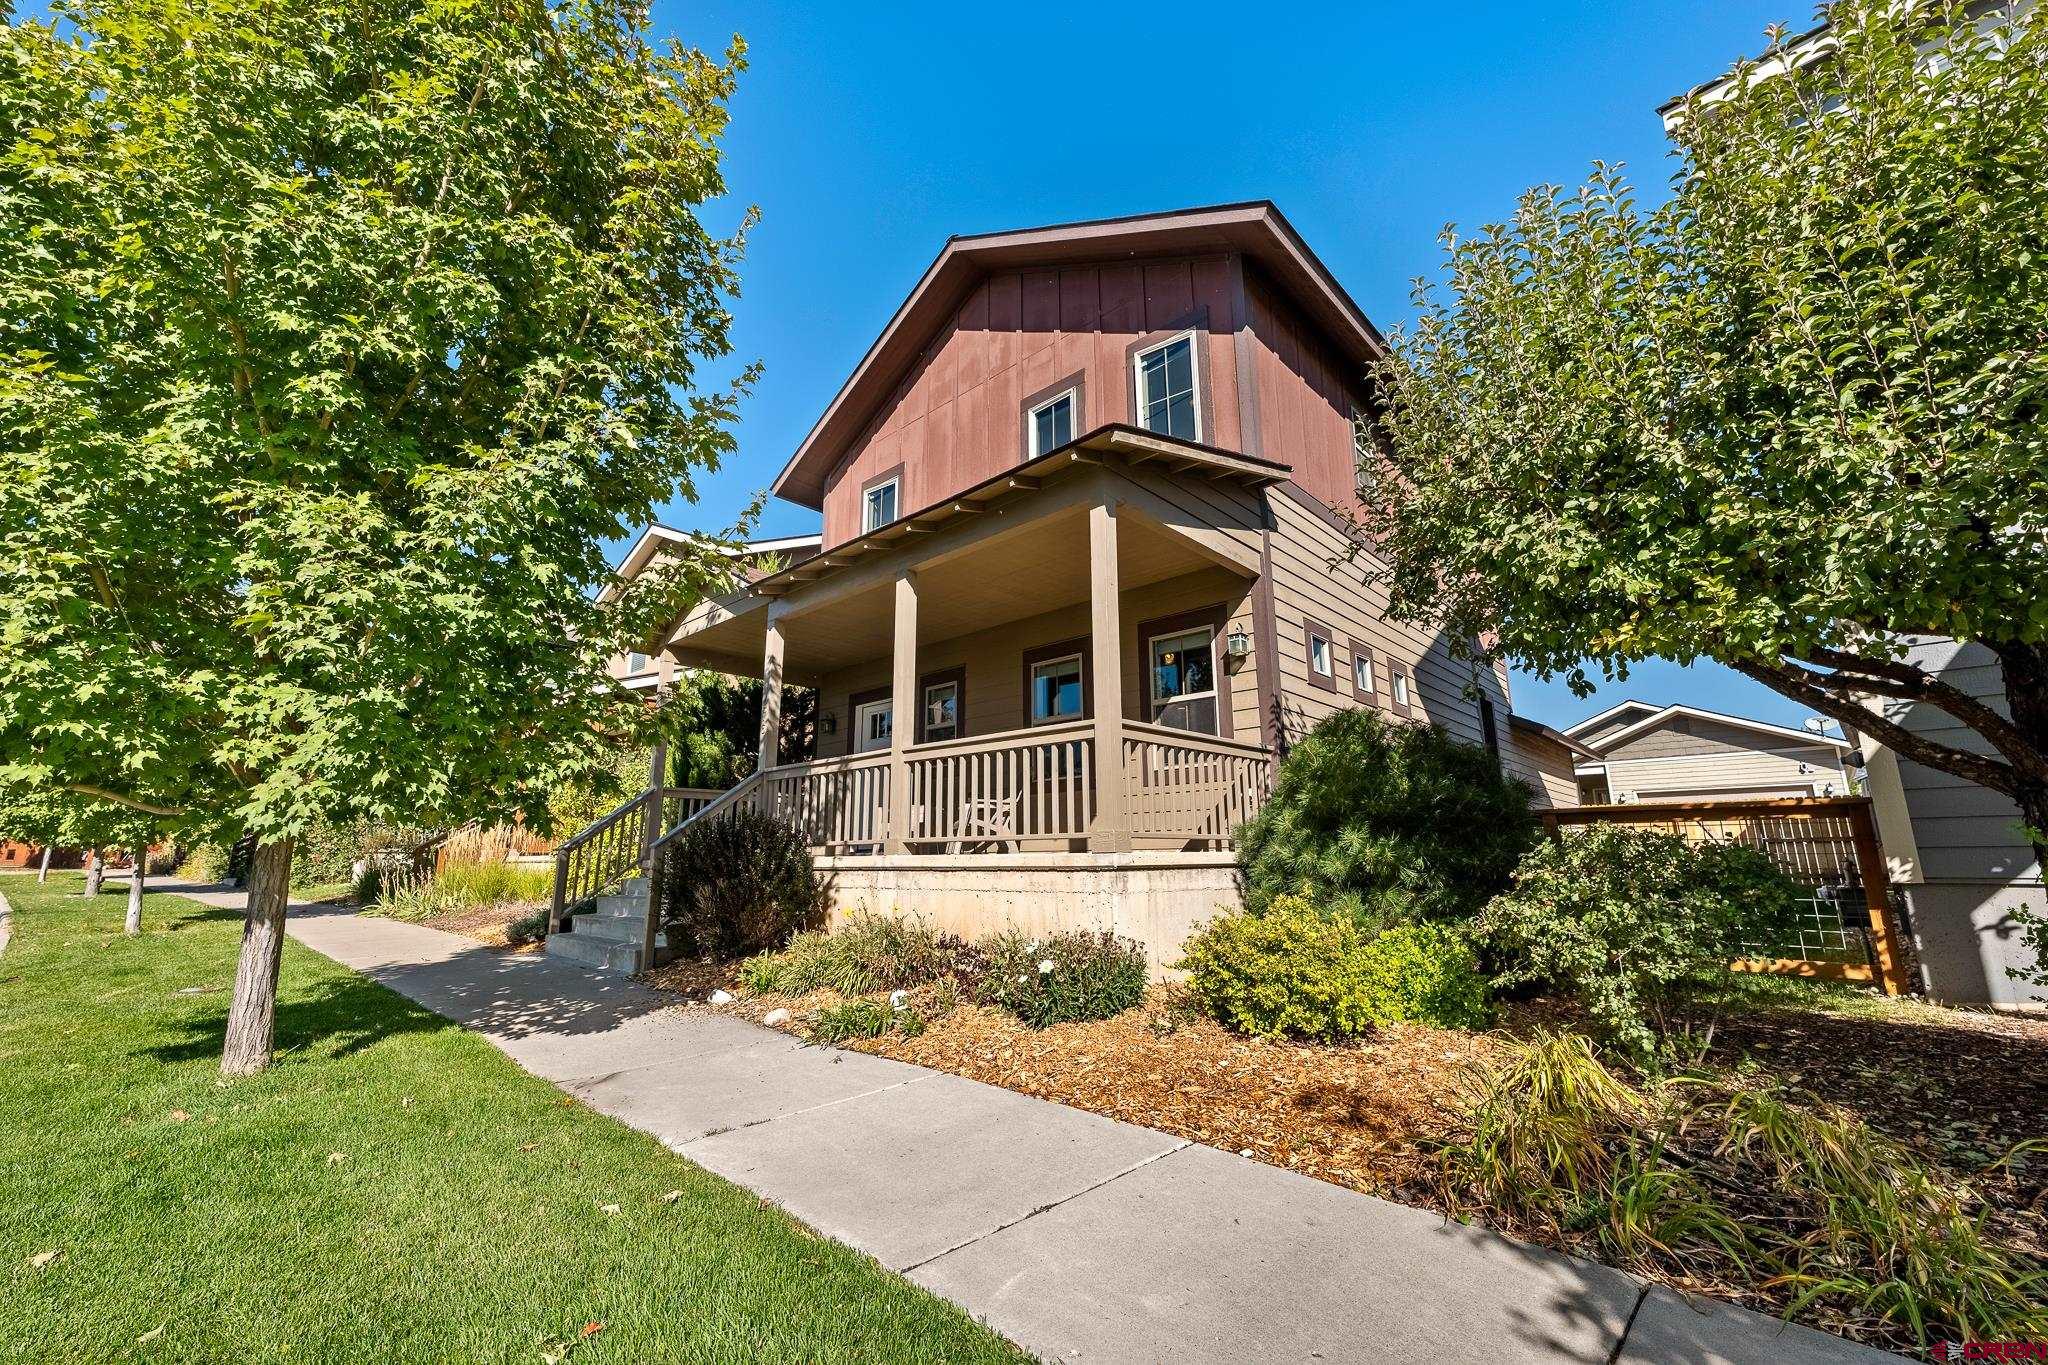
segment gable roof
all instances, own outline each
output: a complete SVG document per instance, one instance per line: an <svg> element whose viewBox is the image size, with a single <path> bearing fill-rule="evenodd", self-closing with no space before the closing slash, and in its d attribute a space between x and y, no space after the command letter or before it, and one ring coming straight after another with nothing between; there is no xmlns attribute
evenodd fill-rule
<svg viewBox="0 0 2048 1365"><path fill-rule="evenodd" d="M701 539L696 533L656 523L648 526L628 550L617 569L613 581L600 590L599 600L607 600L617 589L618 582L635 578L652 562L664 543L691 544ZM773 554L800 559L816 553L823 541L820 532L759 540L727 548L723 552L733 558L744 558L761 554Z"/></svg>
<svg viewBox="0 0 2048 1365"><path fill-rule="evenodd" d="M1666 709L1658 705L1634 699L1629 699L1592 716L1565 727L1563 733L1569 736L1577 737L1626 711L1638 710L1647 715Z"/></svg>
<svg viewBox="0 0 2048 1365"><path fill-rule="evenodd" d="M1680 704L1673 704L1607 735L1591 741L1592 746L1604 754L1633 738L1674 718L1685 717L1708 720L1782 738L1790 738L1805 743L1830 746L1845 752L1852 747L1847 740L1812 731L1781 726L1752 719Z"/></svg>
<svg viewBox="0 0 2048 1365"><path fill-rule="evenodd" d="M928 342L983 278L995 272L1179 253L1233 251L1253 259L1355 361L1365 363L1385 356L1385 339L1271 202L1255 201L949 238L787 463L771 488L776 495L806 506L821 506L826 475L887 399L899 378L916 362Z"/></svg>

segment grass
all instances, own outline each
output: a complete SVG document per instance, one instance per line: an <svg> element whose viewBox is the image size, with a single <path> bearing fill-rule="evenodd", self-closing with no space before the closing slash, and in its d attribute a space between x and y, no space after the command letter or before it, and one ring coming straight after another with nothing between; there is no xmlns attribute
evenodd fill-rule
<svg viewBox="0 0 2048 1365"><path fill-rule="evenodd" d="M1012 1348L955 1309L523 1072L488 1044L294 942L286 944L275 1069L226 1087L216 1069L240 917L165 894L148 895L141 938L123 938L120 897L80 900L78 874L0 884L15 907L13 940L0 965L0 1211L0 1360L573 1360L1018 1360Z"/></svg>

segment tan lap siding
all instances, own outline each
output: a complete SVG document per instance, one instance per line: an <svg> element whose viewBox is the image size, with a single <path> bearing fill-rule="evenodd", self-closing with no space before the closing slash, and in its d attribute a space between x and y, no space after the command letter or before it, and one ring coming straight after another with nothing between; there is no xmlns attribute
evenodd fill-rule
<svg viewBox="0 0 2048 1365"><path fill-rule="evenodd" d="M1377 704L1390 715L1392 665L1406 665L1412 681L1411 714L1439 725L1464 742L1481 744L1484 737L1476 699L1466 692L1475 685L1493 701L1504 744L1509 704L1496 671L1452 658L1447 639L1386 618L1387 590L1366 577L1378 564L1367 552L1346 560L1349 543L1345 533L1284 489L1275 488L1269 495L1274 524L1270 543L1283 712L1290 737L1296 737L1333 711L1358 706L1348 680L1353 640L1375 651ZM1334 694L1310 683L1304 622L1309 618L1330 626L1336 635L1340 687Z"/></svg>

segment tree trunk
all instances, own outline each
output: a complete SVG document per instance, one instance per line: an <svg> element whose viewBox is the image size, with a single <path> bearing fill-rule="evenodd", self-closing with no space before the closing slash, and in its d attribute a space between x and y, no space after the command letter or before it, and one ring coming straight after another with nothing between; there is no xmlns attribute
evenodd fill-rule
<svg viewBox="0 0 2048 1365"><path fill-rule="evenodd" d="M147 863L147 847L138 847L132 857L133 866L127 902L124 930L128 936L138 936L141 929L142 901Z"/></svg>
<svg viewBox="0 0 2048 1365"><path fill-rule="evenodd" d="M42 849L38 875L38 884L46 884L53 850L49 845L45 845Z"/></svg>
<svg viewBox="0 0 2048 1365"><path fill-rule="evenodd" d="M95 848L88 850L84 894L88 898L96 898L100 893L103 876L103 860L99 849Z"/></svg>
<svg viewBox="0 0 2048 1365"><path fill-rule="evenodd" d="M234 992L227 1023L221 1067L224 1076L237 1077L256 1074L270 1065L274 1034L276 999L294 845L288 838L257 843L250 859L244 929Z"/></svg>
<svg viewBox="0 0 2048 1365"><path fill-rule="evenodd" d="M2037 750L2048 753L2048 652L2037 646L1994 646L2000 660L2008 711L2014 724ZM2039 867L2048 871L2048 781L2031 780L2028 774L2022 771L2019 791L2015 794Z"/></svg>

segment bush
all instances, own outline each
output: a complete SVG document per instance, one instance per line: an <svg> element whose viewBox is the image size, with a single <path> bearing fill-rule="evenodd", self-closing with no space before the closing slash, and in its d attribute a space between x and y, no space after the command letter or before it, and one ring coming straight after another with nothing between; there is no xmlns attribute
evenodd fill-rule
<svg viewBox="0 0 2048 1365"><path fill-rule="evenodd" d="M984 969L974 991L979 1002L1005 1009L1035 1028L1054 1024L1108 1018L1141 1004L1150 976L1143 946L1106 932L1071 931L1039 939L1011 930L979 943Z"/></svg>
<svg viewBox="0 0 2048 1365"><path fill-rule="evenodd" d="M506 942L514 947L541 941L546 935L550 911L548 907L542 907L508 922L505 927Z"/></svg>
<svg viewBox="0 0 2048 1365"><path fill-rule="evenodd" d="M1326 916L1298 896L1275 898L1262 913L1240 912L1213 921L1187 943L1182 965L1190 974L1189 986L1206 1011L1230 1028L1261 1037L1291 1036L1326 1041L1359 1037L1384 1022L1409 1021L1473 1028L1486 1022L1486 989L1471 948L1458 930L1431 924L1397 926L1373 936L1351 916Z"/></svg>
<svg viewBox="0 0 2048 1365"><path fill-rule="evenodd" d="M810 1030L810 1037L815 1042L829 1045L848 1039L874 1039L893 1031L905 1037L915 1037L924 1032L926 1023L916 1011L908 1008L897 1009L872 1001L855 999L820 1011Z"/></svg>
<svg viewBox="0 0 2048 1365"><path fill-rule="evenodd" d="M922 919L856 912L834 932L809 931L795 936L784 950L751 958L741 968L742 979L754 992L798 995L826 987L846 995L918 986L948 977L974 975L976 953L958 936L934 933Z"/></svg>
<svg viewBox="0 0 2048 1365"><path fill-rule="evenodd" d="M1468 920L1507 885L1519 859L1537 839L1528 787L1503 775L1494 754L1454 740L1438 728L1387 722L1369 710L1349 710L1325 719L1291 749L1278 768L1272 798L1238 836L1246 909L1262 912L1277 895L1301 896L1330 913L1351 916L1370 930L1404 920Z"/></svg>
<svg viewBox="0 0 2048 1365"><path fill-rule="evenodd" d="M546 867L520 865L502 861L447 864L433 879L434 893L451 905L482 906L509 904L535 904L551 900L553 888L553 869Z"/></svg>
<svg viewBox="0 0 2048 1365"><path fill-rule="evenodd" d="M816 924L823 913L823 889L808 847L801 836L773 814L740 807L689 824L666 848L662 880L662 910L670 946L686 954L732 958L780 947L795 933Z"/></svg>
<svg viewBox="0 0 2048 1365"><path fill-rule="evenodd" d="M1784 944L1795 934L1798 888L1762 855L1740 846L1712 843L1694 845L1673 834L1599 823L1533 849L1515 874L1513 887L1490 904L1479 921L1478 934L1497 960L1497 984L1542 984L1574 997L1602 1035L1643 1061L1654 1055L1657 1037L1649 1016L1660 1015L1681 986L1722 978L1748 945Z"/></svg>
<svg viewBox="0 0 2048 1365"><path fill-rule="evenodd" d="M1691 1077L1638 1089L1606 1067L1584 1036L1539 1036L1473 1077L1465 1135L1440 1155L1441 1192L1453 1215L1480 1214L1505 1231L1556 1245L1596 1244L1608 1261L1648 1275L1736 1285L1834 1330L1894 1347L1940 1340L2026 1340L2048 1334L2038 1263L1989 1228L1975 1193L1938 1177L1908 1150L1845 1112L1813 1100Z"/></svg>

